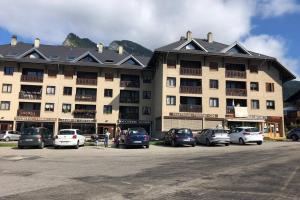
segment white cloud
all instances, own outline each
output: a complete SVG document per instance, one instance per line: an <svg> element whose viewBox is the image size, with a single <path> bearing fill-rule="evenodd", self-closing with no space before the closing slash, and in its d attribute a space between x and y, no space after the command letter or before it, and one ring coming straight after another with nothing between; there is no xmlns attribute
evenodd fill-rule
<svg viewBox="0 0 300 200"><path fill-rule="evenodd" d="M247 48L248 49L256 52L274 57L276 57L278 60L280 62L294 73L297 74L297 68L299 64L299 60L292 58L288 57L287 53L287 49L286 47L287 45L284 39L280 37L276 36L264 35L254 35L256 36L251 36L247 37L243 43Z"/></svg>
<svg viewBox="0 0 300 200"><path fill-rule="evenodd" d="M286 14L297 13L295 12L300 12L300 6L297 2L296 0L260 0L257 5L257 12L264 17L268 17L279 16Z"/></svg>

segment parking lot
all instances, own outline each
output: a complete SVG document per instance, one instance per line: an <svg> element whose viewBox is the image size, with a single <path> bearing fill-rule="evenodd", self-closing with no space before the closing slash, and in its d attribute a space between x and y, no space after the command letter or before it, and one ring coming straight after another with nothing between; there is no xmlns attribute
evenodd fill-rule
<svg viewBox="0 0 300 200"><path fill-rule="evenodd" d="M0 199L6 200L13 199L124 199L252 199L299 199L300 173L299 169L300 163L300 142L266 142L262 145L232 145L228 147L221 146L213 147L198 146L194 147L169 147L152 145L149 149L123 149L96 147L91 146L78 149L55 149L51 148L39 149L25 149L21 150L7 147L0 148Z"/></svg>

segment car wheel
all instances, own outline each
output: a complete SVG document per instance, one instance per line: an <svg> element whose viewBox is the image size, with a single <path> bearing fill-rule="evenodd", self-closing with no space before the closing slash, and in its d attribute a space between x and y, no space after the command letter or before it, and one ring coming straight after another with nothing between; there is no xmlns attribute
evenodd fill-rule
<svg viewBox="0 0 300 200"><path fill-rule="evenodd" d="M75 149L78 149L79 147L79 141L77 141L77 145L75 145Z"/></svg>
<svg viewBox="0 0 300 200"><path fill-rule="evenodd" d="M149 145L146 145L146 148L149 148Z"/></svg>
<svg viewBox="0 0 300 200"><path fill-rule="evenodd" d="M225 143L225 146L229 146L229 143Z"/></svg>
<svg viewBox="0 0 300 200"><path fill-rule="evenodd" d="M195 147L196 145L195 141L192 145L192 147Z"/></svg>
<svg viewBox="0 0 300 200"><path fill-rule="evenodd" d="M291 137L293 141L298 141L299 139L297 135L292 135Z"/></svg>
<svg viewBox="0 0 300 200"><path fill-rule="evenodd" d="M262 141L258 141L257 144L258 145L262 145Z"/></svg>
<svg viewBox="0 0 300 200"><path fill-rule="evenodd" d="M174 147L176 147L176 144L174 140L171 141L171 146Z"/></svg>
<svg viewBox="0 0 300 200"><path fill-rule="evenodd" d="M239 144L242 145L246 144L245 143L243 139L241 137L239 140Z"/></svg>
<svg viewBox="0 0 300 200"><path fill-rule="evenodd" d="M9 136L8 138L7 136L5 139L6 142L9 142L10 140Z"/></svg>
<svg viewBox="0 0 300 200"><path fill-rule="evenodd" d="M42 143L39 145L40 150L41 149L45 148L44 147L44 142L40 142Z"/></svg>
<svg viewBox="0 0 300 200"><path fill-rule="evenodd" d="M211 146L211 144L209 140L207 138L206 140L206 146Z"/></svg>

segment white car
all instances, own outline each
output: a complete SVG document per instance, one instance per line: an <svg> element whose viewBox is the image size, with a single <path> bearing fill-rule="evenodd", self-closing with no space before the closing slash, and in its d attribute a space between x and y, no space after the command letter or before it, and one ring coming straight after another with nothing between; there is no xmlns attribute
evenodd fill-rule
<svg viewBox="0 0 300 200"><path fill-rule="evenodd" d="M19 140L20 136L20 132L16 131L9 130L5 131L1 131L0 134L0 140L3 140L8 142L9 141L14 141L15 139L15 141Z"/></svg>
<svg viewBox="0 0 300 200"><path fill-rule="evenodd" d="M84 146L85 142L85 137L82 135L80 130L76 129L61 129L57 135L55 136L54 145L55 148L61 147L72 146L77 149L81 146Z"/></svg>
<svg viewBox="0 0 300 200"><path fill-rule="evenodd" d="M237 127L230 132L230 142L233 143L243 144L248 143L256 143L260 146L263 142L263 136L262 132L260 132L258 128L254 127Z"/></svg>

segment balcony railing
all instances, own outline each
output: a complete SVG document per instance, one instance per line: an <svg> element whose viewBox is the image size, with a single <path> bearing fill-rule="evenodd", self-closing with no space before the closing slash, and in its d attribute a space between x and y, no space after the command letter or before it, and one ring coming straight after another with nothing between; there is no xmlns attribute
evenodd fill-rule
<svg viewBox="0 0 300 200"><path fill-rule="evenodd" d="M21 81L24 82L43 82L43 76L39 76L27 75L21 75Z"/></svg>
<svg viewBox="0 0 300 200"><path fill-rule="evenodd" d="M42 97L42 93L40 92L30 92L23 91L19 92L19 99L27 99L36 100L40 100Z"/></svg>
<svg viewBox="0 0 300 200"><path fill-rule="evenodd" d="M138 120L139 118L139 114L137 113L120 113L119 115L119 119L125 119Z"/></svg>
<svg viewBox="0 0 300 200"><path fill-rule="evenodd" d="M96 96L90 95L76 95L75 98L76 101L80 101L91 102L95 102L96 100Z"/></svg>
<svg viewBox="0 0 300 200"><path fill-rule="evenodd" d="M180 67L180 74L183 75L189 75L200 76L202 75L202 71L201 68L194 68Z"/></svg>
<svg viewBox="0 0 300 200"><path fill-rule="evenodd" d="M17 115L19 116L34 117L39 117L40 115L40 110L26 110L20 109L17 111Z"/></svg>
<svg viewBox="0 0 300 200"><path fill-rule="evenodd" d="M97 85L97 79L87 78L77 78L76 80L76 84L81 85Z"/></svg>
<svg viewBox="0 0 300 200"><path fill-rule="evenodd" d="M226 78L238 78L245 79L246 77L246 71L230 70L226 70L225 73Z"/></svg>
<svg viewBox="0 0 300 200"><path fill-rule="evenodd" d="M180 86L180 93L193 94L202 94L202 87L198 86Z"/></svg>
<svg viewBox="0 0 300 200"><path fill-rule="evenodd" d="M140 86L139 82L137 81L121 81L120 83L120 87L130 87L139 88Z"/></svg>
<svg viewBox="0 0 300 200"><path fill-rule="evenodd" d="M226 95L229 96L247 96L247 90L245 89L227 88L226 89Z"/></svg>
<svg viewBox="0 0 300 200"><path fill-rule="evenodd" d="M77 109L73 111L73 114L74 118L89 118L94 119L96 115L96 111L94 110L87 110Z"/></svg>
<svg viewBox="0 0 300 200"><path fill-rule="evenodd" d="M180 104L179 111L182 112L202 112L202 106L200 105L194 105Z"/></svg>

